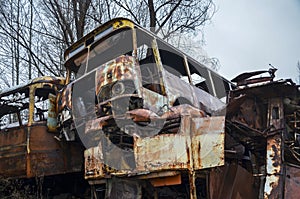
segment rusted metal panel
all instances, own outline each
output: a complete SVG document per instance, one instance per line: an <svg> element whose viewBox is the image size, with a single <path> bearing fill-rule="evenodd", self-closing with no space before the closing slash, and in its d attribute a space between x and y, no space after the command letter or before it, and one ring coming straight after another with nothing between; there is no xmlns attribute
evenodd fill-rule
<svg viewBox="0 0 300 199"><path fill-rule="evenodd" d="M201 169L224 165L225 159L224 153L225 127L225 117L207 117L205 118L192 118L191 135L192 133L192 149L194 165L194 169Z"/></svg>
<svg viewBox="0 0 300 199"><path fill-rule="evenodd" d="M283 175L282 177L284 171L283 156L284 144L282 140L282 131L278 131L276 134L272 135L267 138L266 165L266 171L267 175L264 190L264 198L283 198ZM279 98L269 99L269 111L268 115L269 119L269 126L273 126L274 130L278 129L280 130L284 125L283 120L284 116L282 100Z"/></svg>
<svg viewBox="0 0 300 199"><path fill-rule="evenodd" d="M286 167L285 184L285 193L284 198L289 199L297 199L299 198L300 182L300 168L298 167L288 166Z"/></svg>
<svg viewBox="0 0 300 199"><path fill-rule="evenodd" d="M129 56L121 56L113 60L98 68L96 72L96 94L98 94L103 86L107 85L120 80L129 79L134 79L134 77L135 73L133 69L134 63L135 62L133 57Z"/></svg>
<svg viewBox="0 0 300 199"><path fill-rule="evenodd" d="M280 198L282 197L281 192L282 194L282 173L283 171L282 166L283 168L282 159L282 154L281 150L282 148L281 137L280 135L276 135L267 139L266 170L267 173L265 185L265 190L264 197L267 198Z"/></svg>
<svg viewBox="0 0 300 199"><path fill-rule="evenodd" d="M49 95L48 110L47 125L49 133L50 132L56 132L57 128L57 122L56 105L56 95L54 95L50 93Z"/></svg>
<svg viewBox="0 0 300 199"><path fill-rule="evenodd" d="M57 111L60 112L65 108L67 108L71 109L72 107L72 84L68 84L58 96L57 105Z"/></svg>
<svg viewBox="0 0 300 199"><path fill-rule="evenodd" d="M129 151L123 150L118 147L109 141L108 137L102 137L98 146L89 148L90 149L85 150L84 154L85 162L85 179L97 179L106 177L111 175L118 176L123 176L127 174L136 175L135 164L133 153Z"/></svg>
<svg viewBox="0 0 300 199"><path fill-rule="evenodd" d="M148 174L143 173L142 175L137 176L137 179L147 179L162 178L176 176L181 175L181 174L180 170L176 170L178 171L162 171L156 172L146 173Z"/></svg>
<svg viewBox="0 0 300 199"><path fill-rule="evenodd" d="M195 113L193 107L190 111L185 105L185 109L180 110L187 115L182 116L180 128L179 132L174 134L161 134L150 137L135 137L134 142L133 153L134 161L132 166L122 166L123 169L116 169L114 170L108 169L109 164L105 165L109 162L115 163L116 161L125 163L128 160L124 160L125 152L112 145L105 136L101 136L100 142L97 147L90 148L85 151L85 174L86 178L100 178L110 174L114 175L135 174L149 172L156 172L166 170L186 169L190 171L208 168L216 166L224 165L224 117L215 117L199 118L195 116L202 116L198 109ZM87 127L87 132L92 128L95 130L100 130L104 124L102 120L98 120ZM114 158L103 146L108 144L111 146L109 148L113 153ZM174 109L173 114L166 114L170 117L176 116L179 110ZM134 113L136 117L137 112ZM152 114L145 114L149 116ZM191 115L196 117L194 119Z"/></svg>
<svg viewBox="0 0 300 199"><path fill-rule="evenodd" d="M53 134L48 134L46 125L35 125L30 128L31 133L30 136L30 153L26 155L29 157L30 163L27 168L27 177L45 176L64 173L69 172L76 172L81 171L83 160L78 153L83 152L81 146L75 144L72 146L67 143L60 143L54 138Z"/></svg>
<svg viewBox="0 0 300 199"><path fill-rule="evenodd" d="M189 140L189 137L181 135L174 135L161 135L150 138L150 137L142 139L138 138L136 139L135 144L134 150L136 158L137 169L141 171L155 171L171 169L181 169L188 168L189 157L187 152L188 148L187 141L187 137Z"/></svg>
<svg viewBox="0 0 300 199"><path fill-rule="evenodd" d="M233 198L236 199L249 199L258 198L258 188L254 186L254 179L251 173L250 173L239 165L235 164L227 164L222 167L214 168L209 174L209 190L210 198L215 199Z"/></svg>
<svg viewBox="0 0 300 199"><path fill-rule="evenodd" d="M105 174L103 170L104 166L103 161L103 155L102 150L98 147L94 147L87 149L84 151L85 165L85 177L86 179L93 178L104 177L105 175Z"/></svg>
<svg viewBox="0 0 300 199"><path fill-rule="evenodd" d="M4 132L1 132L0 137L0 175L10 177L28 177L43 176L66 173L67 172L76 172L80 171L83 163L83 158L77 154L84 151L81 146L75 144L72 146L63 144L54 139L54 135L47 132L47 128L45 122L39 122L39 124L34 124L28 128L31 132L28 140L29 146L27 144L27 128L13 129L9 129ZM27 152L27 146L30 148L29 153Z"/></svg>
<svg viewBox="0 0 300 199"><path fill-rule="evenodd" d="M24 128L18 129L20 128L9 128L11 129L1 130L0 133L0 175L3 176L7 177L16 176L23 176L23 178L26 174L26 160L25 156L26 152L26 131Z"/></svg>
<svg viewBox="0 0 300 199"><path fill-rule="evenodd" d="M137 167L140 170L147 170L151 171L169 169L188 169L191 163L189 152L192 154L193 162L192 168L196 169L200 169L223 165L224 163L224 124L225 120L224 117L212 117L210 118L193 118L191 124L181 125L181 130L182 134L173 134L159 135L152 138L151 137L145 138L137 138L135 144L135 151ZM183 126L192 127L190 129ZM191 132L191 136L190 138L189 132Z"/></svg>
<svg viewBox="0 0 300 199"><path fill-rule="evenodd" d="M150 179L151 184L155 187L163 186L167 186L181 184L181 176L179 173L178 175L166 177L164 178L158 178Z"/></svg>

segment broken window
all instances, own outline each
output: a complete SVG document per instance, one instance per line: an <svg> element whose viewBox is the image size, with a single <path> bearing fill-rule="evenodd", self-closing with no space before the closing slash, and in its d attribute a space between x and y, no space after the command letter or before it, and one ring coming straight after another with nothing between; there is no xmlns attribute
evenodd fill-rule
<svg viewBox="0 0 300 199"><path fill-rule="evenodd" d="M141 72L142 83L143 87L153 91L157 93L162 94L162 89L163 85L161 85L161 74L155 60L154 53L152 47L152 42L154 42L154 38L153 37L138 29L136 30L137 34L137 54Z"/></svg>
<svg viewBox="0 0 300 199"><path fill-rule="evenodd" d="M168 45L159 40L157 40L159 50L161 61L163 65L164 69L180 78L188 75L185 69L183 55L179 53L180 52L172 48Z"/></svg>
<svg viewBox="0 0 300 199"><path fill-rule="evenodd" d="M76 119L80 119L88 114L93 114L95 110L95 104L97 104L97 101L95 87L95 71L93 71L93 72L75 82L73 85L73 91L72 96L73 104L72 102L73 108L72 106L74 116Z"/></svg>
<svg viewBox="0 0 300 199"><path fill-rule="evenodd" d="M116 32L115 34L91 44L88 49L84 54L78 56L74 61L74 63L79 69L76 75L76 79L87 73L91 71L105 63L118 57L121 55L131 55L133 50L132 30L121 31L123 32Z"/></svg>

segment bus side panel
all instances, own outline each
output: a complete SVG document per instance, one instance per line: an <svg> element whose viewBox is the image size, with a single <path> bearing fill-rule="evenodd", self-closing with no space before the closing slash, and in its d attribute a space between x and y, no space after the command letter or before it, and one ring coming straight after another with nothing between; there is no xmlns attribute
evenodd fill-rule
<svg viewBox="0 0 300 199"><path fill-rule="evenodd" d="M72 143L66 143L55 139L53 134L47 132L47 127L44 125L37 125L31 127L30 138L30 155L29 153L30 164L28 168L28 177L31 177L45 175L45 176L59 174L68 172L77 172L81 170L83 162L83 158L78 153L82 152L80 146L75 145L71 147Z"/></svg>
<svg viewBox="0 0 300 199"><path fill-rule="evenodd" d="M25 176L26 174L26 133L25 128L9 128L11 129L7 129L1 130L0 135L0 175L5 177L18 176Z"/></svg>

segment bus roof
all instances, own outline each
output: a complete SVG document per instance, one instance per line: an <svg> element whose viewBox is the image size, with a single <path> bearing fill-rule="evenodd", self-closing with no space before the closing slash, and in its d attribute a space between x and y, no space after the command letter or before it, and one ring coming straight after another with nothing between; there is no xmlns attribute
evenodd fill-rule
<svg viewBox="0 0 300 199"><path fill-rule="evenodd" d="M103 24L96 28L80 39L68 48L66 50L64 54L65 62L65 66L67 70L78 70L72 68L72 64L68 63L70 62L72 57L80 52L87 50L87 46L88 46L96 41L98 41L101 39L106 37L117 30L123 29L127 30L130 29L137 28L144 33L152 36L158 40L169 48L173 51L186 56L190 60L195 63L198 63L199 66L208 70L215 76L222 79L233 86L234 86L231 82L220 75L215 71L214 71L186 54L180 50L176 48L153 33L145 29L131 20L126 18L115 18Z"/></svg>
<svg viewBox="0 0 300 199"><path fill-rule="evenodd" d="M135 27L136 25L134 22L128 19L124 18L115 18L99 26L81 38L65 50L64 57L66 62L75 54L79 52L85 48L90 44L108 35L116 30L121 29L126 29Z"/></svg>
<svg viewBox="0 0 300 199"><path fill-rule="evenodd" d="M16 86L5 89L0 92L0 98L4 96L7 96L13 93L20 92L25 92L23 91L33 85L41 84L42 88L45 85L50 85L47 87L54 85L64 85L65 81L65 78L61 77L43 76L41 77L39 77L32 79L25 83L17 85ZM34 87L38 88L40 87L36 86Z"/></svg>

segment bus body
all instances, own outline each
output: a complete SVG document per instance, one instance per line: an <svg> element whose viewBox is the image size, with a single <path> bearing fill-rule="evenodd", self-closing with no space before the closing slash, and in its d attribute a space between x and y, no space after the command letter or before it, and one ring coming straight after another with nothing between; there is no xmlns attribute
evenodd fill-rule
<svg viewBox="0 0 300 199"><path fill-rule="evenodd" d="M13 178L31 178L44 176L48 176L65 173L80 172L83 159L77 153L83 152L81 146L77 144L65 143L60 142L54 137L60 135L57 133L50 133L51 127L56 129L56 112L55 107L56 99L55 95L64 85L66 79L55 77L48 77L35 78L26 84L11 88L0 93L0 116L1 120L0 141L0 175L4 177Z"/></svg>
<svg viewBox="0 0 300 199"><path fill-rule="evenodd" d="M127 184L135 184L130 187L138 192L143 188L137 183L141 181L150 182L155 186L190 184L190 196L194 198L198 195L195 187L199 178L204 188L206 176L204 171L209 168L224 165L224 132L226 104L224 102L230 89L231 84L223 78L203 65L177 50L154 35L127 19L119 18L110 21L91 32L67 49L65 53L65 65L68 73L67 86L58 97L58 127L67 140L72 140L78 137L87 149L85 151L85 178L92 184L106 184L109 190L116 188L112 182L106 183L106 179L134 176L136 183L131 180ZM75 81L70 81L71 77L75 77Z"/></svg>

